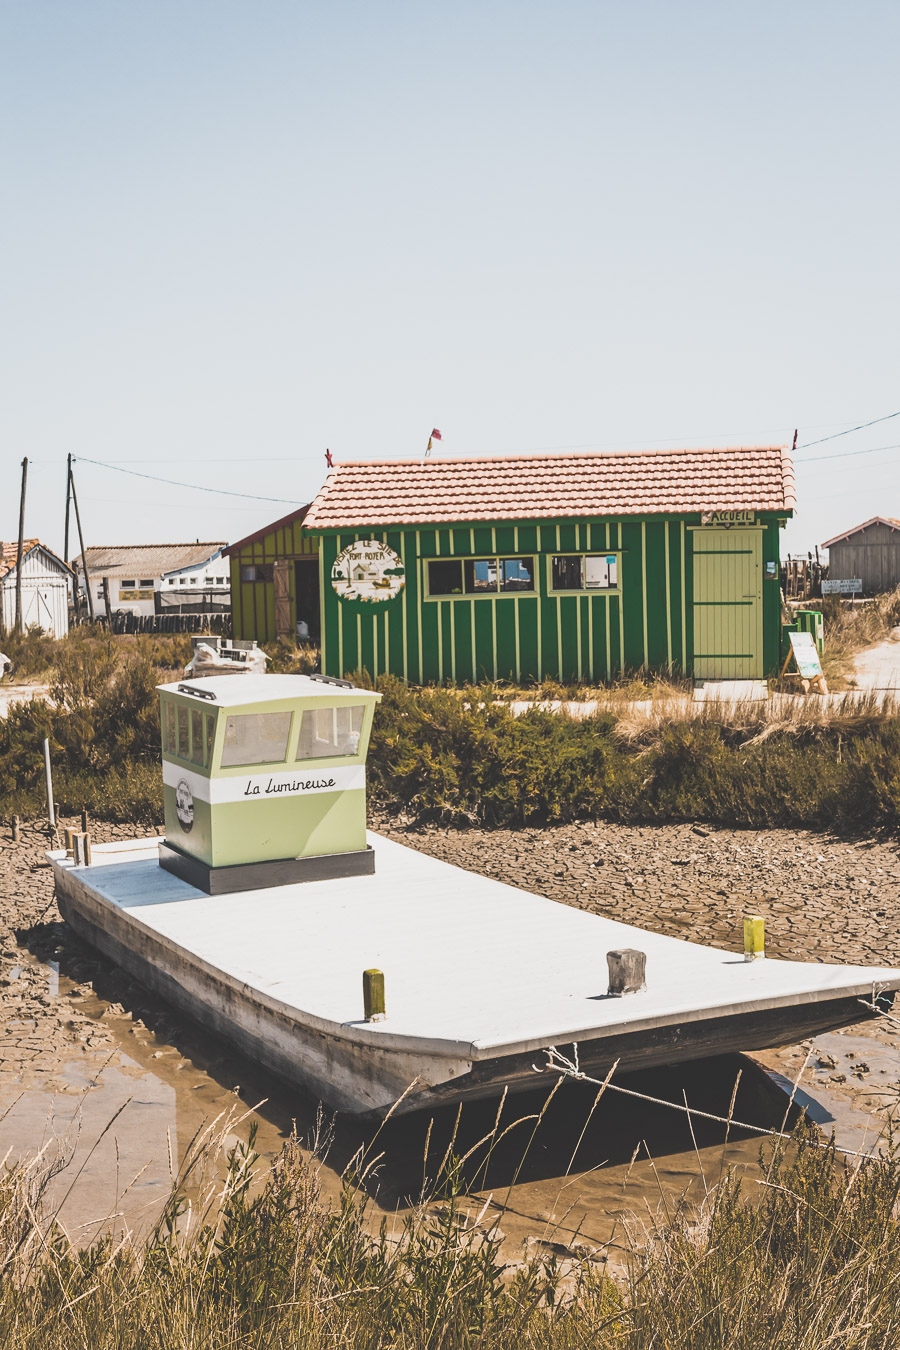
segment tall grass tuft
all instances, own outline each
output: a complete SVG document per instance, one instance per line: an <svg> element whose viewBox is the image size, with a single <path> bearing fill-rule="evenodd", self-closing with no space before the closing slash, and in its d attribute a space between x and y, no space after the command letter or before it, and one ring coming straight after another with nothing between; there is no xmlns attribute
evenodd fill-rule
<svg viewBox="0 0 900 1350"><path fill-rule="evenodd" d="M144 1350L288 1350L326 1346L450 1350L576 1350L895 1350L900 1330L900 1169L894 1140L888 1136L881 1154L846 1161L801 1125L791 1143L763 1146L760 1178L749 1184L728 1173L698 1207L625 1220L624 1252L613 1278L599 1259L505 1258L497 1230L478 1225L451 1162L431 1195L392 1223L372 1215L360 1171L347 1174L340 1205L328 1208L320 1197L316 1168L291 1137L272 1166L262 1166L251 1141L231 1148L219 1182L211 1184L224 1135L207 1131L195 1145L150 1233L123 1232L114 1217L107 1233L82 1247L66 1233L48 1200L51 1165L46 1153L30 1162L6 1163L0 1176L0 1341L6 1350L116 1350L134 1346Z"/></svg>

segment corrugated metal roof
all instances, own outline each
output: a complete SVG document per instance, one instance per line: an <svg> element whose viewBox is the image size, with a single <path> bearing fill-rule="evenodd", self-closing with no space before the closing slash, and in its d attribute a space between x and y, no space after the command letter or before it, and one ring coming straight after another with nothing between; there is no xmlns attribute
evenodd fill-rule
<svg viewBox="0 0 900 1350"><path fill-rule="evenodd" d="M334 470L310 507L303 526L310 530L483 521L508 521L739 510L791 512L796 506L793 464L787 451L780 446L733 449L681 450L634 453L588 453L472 458L463 460L383 461L342 464Z"/></svg>
<svg viewBox="0 0 900 1350"><path fill-rule="evenodd" d="M139 577L161 576L165 573L205 562L224 547L227 541L97 547L90 547L85 550L88 574L110 575L127 574ZM83 570L80 554L76 561L79 571Z"/></svg>
<svg viewBox="0 0 900 1350"><path fill-rule="evenodd" d="M819 546L823 548L829 548L835 544L844 541L876 524L883 524L894 530L900 530L900 519L881 516L876 516L853 528L834 537Z"/></svg>

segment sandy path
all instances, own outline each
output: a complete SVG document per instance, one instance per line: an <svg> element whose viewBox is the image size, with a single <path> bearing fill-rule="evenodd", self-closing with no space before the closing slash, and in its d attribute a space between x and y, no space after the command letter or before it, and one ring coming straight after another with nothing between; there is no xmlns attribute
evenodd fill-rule
<svg viewBox="0 0 900 1350"><path fill-rule="evenodd" d="M0 718L6 717L10 707L17 703L29 700L33 698L45 698L49 693L49 686L44 684L10 684L2 683L0 687Z"/></svg>
<svg viewBox="0 0 900 1350"><path fill-rule="evenodd" d="M853 661L855 676L858 688L864 690L887 690L900 692L900 627L892 630L890 638L857 654Z"/></svg>

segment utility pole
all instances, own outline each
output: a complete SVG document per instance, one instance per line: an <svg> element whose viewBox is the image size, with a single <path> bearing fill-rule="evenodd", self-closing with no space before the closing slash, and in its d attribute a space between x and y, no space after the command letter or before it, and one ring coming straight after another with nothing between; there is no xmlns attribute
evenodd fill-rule
<svg viewBox="0 0 900 1350"><path fill-rule="evenodd" d="M15 632L22 633L22 568L24 537L24 525L28 461L27 457L22 460L22 473L18 539L16 585L15 618Z"/></svg>
<svg viewBox="0 0 900 1350"><path fill-rule="evenodd" d="M85 550L78 503L73 474L70 463L69 475L72 499L75 511L75 515L81 553L82 565L89 612L91 622L95 622L95 617L93 599L85 554Z"/></svg>
<svg viewBox="0 0 900 1350"><path fill-rule="evenodd" d="M67 457L67 483L65 513L64 542L64 563L69 564L69 536L70 514L71 482L71 452ZM77 576L73 570L73 593L72 598L75 610L76 622L78 609L77 600Z"/></svg>
<svg viewBox="0 0 900 1350"><path fill-rule="evenodd" d="M65 512L64 541L64 560L68 565L69 559L69 535L70 513L71 483L72 470L71 465L72 457L70 452L67 457L67 486Z"/></svg>

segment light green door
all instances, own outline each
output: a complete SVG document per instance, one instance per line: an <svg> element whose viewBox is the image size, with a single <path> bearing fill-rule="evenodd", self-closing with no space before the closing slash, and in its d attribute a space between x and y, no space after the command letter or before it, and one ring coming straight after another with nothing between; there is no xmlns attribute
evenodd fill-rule
<svg viewBox="0 0 900 1350"><path fill-rule="evenodd" d="M693 671L695 678L716 679L738 679L761 678L763 670L762 585L762 531L753 529L698 528L693 531Z"/></svg>

